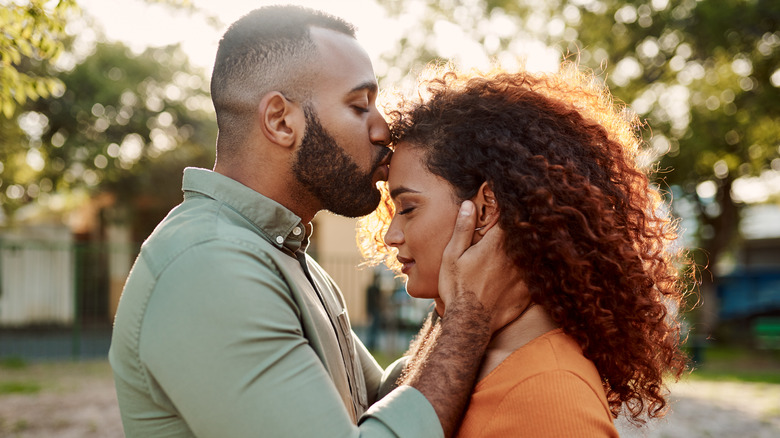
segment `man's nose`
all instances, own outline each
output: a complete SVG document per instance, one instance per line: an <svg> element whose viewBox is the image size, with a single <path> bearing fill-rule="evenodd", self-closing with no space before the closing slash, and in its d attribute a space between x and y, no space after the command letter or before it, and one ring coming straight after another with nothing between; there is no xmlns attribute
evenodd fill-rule
<svg viewBox="0 0 780 438"><path fill-rule="evenodd" d="M370 140L372 144L387 146L390 144L390 130L383 116L376 110L369 129Z"/></svg>

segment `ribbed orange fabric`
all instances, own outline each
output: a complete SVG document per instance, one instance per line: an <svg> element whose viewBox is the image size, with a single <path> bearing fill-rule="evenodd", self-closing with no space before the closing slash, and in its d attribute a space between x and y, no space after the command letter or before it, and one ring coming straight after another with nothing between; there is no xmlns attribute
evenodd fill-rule
<svg viewBox="0 0 780 438"><path fill-rule="evenodd" d="M535 438L554 437L619 437L613 424L600 378L594 364L584 356L579 346L559 328L537 338L514 352L476 386L467 411L457 436L461 438L514 437L531 437Z"/></svg>

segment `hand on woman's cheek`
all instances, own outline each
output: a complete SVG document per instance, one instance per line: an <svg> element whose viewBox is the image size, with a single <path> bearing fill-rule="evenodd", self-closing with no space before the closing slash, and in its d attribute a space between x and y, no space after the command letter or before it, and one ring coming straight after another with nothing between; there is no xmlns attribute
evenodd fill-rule
<svg viewBox="0 0 780 438"><path fill-rule="evenodd" d="M473 238L475 219L472 205L470 214L459 215L452 238L445 250L440 271L439 286L441 301L448 306L465 306L483 315L491 333L518 316L526 304L520 298L528 295L526 287L517 268L506 254L502 245L505 240L504 232L497 226L491 227L477 244L469 245Z"/></svg>

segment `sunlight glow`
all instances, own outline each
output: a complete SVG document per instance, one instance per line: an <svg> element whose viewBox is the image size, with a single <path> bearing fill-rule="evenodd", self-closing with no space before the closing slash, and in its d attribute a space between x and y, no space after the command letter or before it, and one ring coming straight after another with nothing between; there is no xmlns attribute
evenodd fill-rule
<svg viewBox="0 0 780 438"><path fill-rule="evenodd" d="M84 11L98 20L108 40L123 42L137 53L148 47L157 47L179 43L194 65L204 69L205 74L210 75L219 39L228 25L253 9L263 6L282 3L294 4L321 9L350 21L358 27L358 38L374 61L383 52L391 48L396 39L387 37L399 26L386 17L382 8L373 0L358 0L323 2L315 0L295 0L283 2L268 0L192 0L195 6L216 17L222 24L216 27L212 26L202 14L189 15L187 11L180 11L160 5L151 5L140 0L126 0L119 2L110 2L103 0L83 0L79 2Z"/></svg>
<svg viewBox="0 0 780 438"><path fill-rule="evenodd" d="M357 27L357 38L369 54L378 75L385 76L393 83L406 74L381 61L380 56L394 49L401 36L427 42L442 57L451 58L463 67L486 67L496 48L490 49L490 38L485 45L473 40L454 24L444 21L436 22L431 36L409 27L417 24L417 19L411 19L425 11L421 2L410 2L403 15L396 19L388 17L383 8L373 0L347 0L324 2L316 0L294 0L283 2L271 0L192 0L195 6L218 18L221 24L216 27L210 24L202 14L189 15L187 11L178 11L159 5L151 5L140 0L127 0L120 2L109 2L102 0L82 0L80 4L86 13L96 18L109 41L122 41L137 53L148 47L158 47L173 44L180 44L194 66L202 68L206 76L210 75L219 39L229 24L253 9L267 5L282 3L295 4L320 9L346 19ZM523 41L510 48L510 54L502 53L499 62L510 70L524 63L530 71L556 70L560 57L558 52L537 41ZM502 12L496 11L485 24L490 26L491 34L500 38L516 34L515 24ZM543 26L561 27L563 23L542 21L536 24ZM571 12L566 16L567 21L580 21L578 14ZM88 33L93 41L96 37L91 29L79 29ZM187 101L187 107L207 106ZM147 105L156 103L147 101Z"/></svg>

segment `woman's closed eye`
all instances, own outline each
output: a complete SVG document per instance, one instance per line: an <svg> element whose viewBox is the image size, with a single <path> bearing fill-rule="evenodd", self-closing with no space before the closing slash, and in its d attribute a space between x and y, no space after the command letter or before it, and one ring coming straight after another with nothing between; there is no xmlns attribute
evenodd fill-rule
<svg viewBox="0 0 780 438"><path fill-rule="evenodd" d="M416 207L408 207L403 209L402 209L396 213L399 215L405 215L412 212L415 208Z"/></svg>

